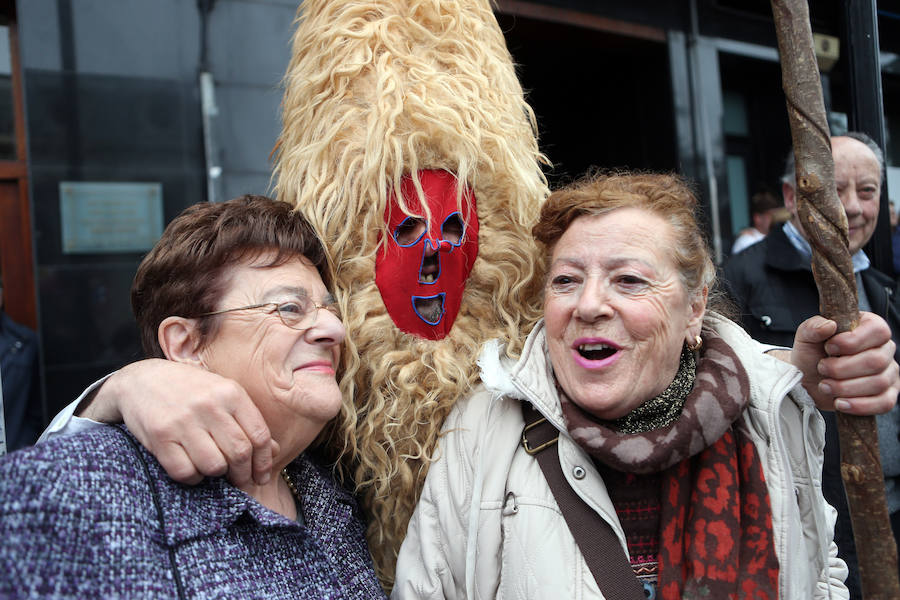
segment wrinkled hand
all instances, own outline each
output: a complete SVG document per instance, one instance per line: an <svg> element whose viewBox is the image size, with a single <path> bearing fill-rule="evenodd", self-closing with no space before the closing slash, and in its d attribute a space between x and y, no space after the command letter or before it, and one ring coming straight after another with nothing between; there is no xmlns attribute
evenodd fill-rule
<svg viewBox="0 0 900 600"><path fill-rule="evenodd" d="M136 437L158 460L171 478L182 483L196 484L205 476L226 476L234 485L240 486L252 480L261 485L269 481L274 455L278 454L278 445L271 437L265 421L243 388L236 382L197 367L159 359L149 359L126 366L108 379L100 389L91 405L82 415L98 420L111 421L122 419Z"/></svg>
<svg viewBox="0 0 900 600"><path fill-rule="evenodd" d="M804 321L797 330L789 361L803 372L803 385L821 410L835 410L856 415L874 415L888 412L895 406L900 388L900 368L894 360L895 347L888 324L879 316L861 311L859 325L852 331L834 335L837 324L818 315Z"/></svg>

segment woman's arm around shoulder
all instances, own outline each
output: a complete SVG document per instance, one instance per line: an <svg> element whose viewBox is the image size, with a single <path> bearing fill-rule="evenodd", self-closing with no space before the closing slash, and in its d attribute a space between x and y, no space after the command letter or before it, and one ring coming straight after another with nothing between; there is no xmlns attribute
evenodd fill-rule
<svg viewBox="0 0 900 600"><path fill-rule="evenodd" d="M252 479L261 484L267 482L273 458L280 450L271 437L266 422L244 389L234 381L197 367L160 359L146 359L128 365L94 384L55 418L40 440L73 434L101 423L124 422L138 439L157 459L170 477L182 483L196 484L206 476L226 476L233 485L240 486Z"/></svg>

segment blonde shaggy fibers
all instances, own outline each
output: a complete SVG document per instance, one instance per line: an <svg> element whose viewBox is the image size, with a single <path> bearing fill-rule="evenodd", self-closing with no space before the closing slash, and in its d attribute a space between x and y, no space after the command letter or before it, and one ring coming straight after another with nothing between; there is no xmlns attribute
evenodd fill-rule
<svg viewBox="0 0 900 600"><path fill-rule="evenodd" d="M340 470L356 485L369 521L368 538L379 575L388 589L392 583L396 556L431 460L435 457L441 425L450 408L479 381L475 360L484 341L497 337L510 340L509 353L517 355L527 331L538 317L542 266L529 230L548 191L540 169L534 117L525 100L502 34L487 0L422 0L357 2L313 0L299 7L291 61L284 81L283 126L274 157L277 197L296 205L323 236L336 272L336 291L350 335L344 351L341 384L346 401L326 443L339 459ZM449 336L436 342L399 332L388 315L374 281L375 258L389 190L399 186L402 175L426 168L450 170L475 191L480 226L479 255L467 284L460 312Z"/></svg>

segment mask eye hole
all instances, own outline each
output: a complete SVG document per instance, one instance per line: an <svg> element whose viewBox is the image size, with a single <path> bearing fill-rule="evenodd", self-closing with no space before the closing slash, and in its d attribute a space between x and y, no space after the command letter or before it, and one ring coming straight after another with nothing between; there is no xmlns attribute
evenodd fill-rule
<svg viewBox="0 0 900 600"><path fill-rule="evenodd" d="M398 244L402 246L408 246L416 244L425 232L427 227L424 219L417 217L406 217L397 227L394 233L394 237Z"/></svg>
<svg viewBox="0 0 900 600"><path fill-rule="evenodd" d="M463 237L465 228L462 219L458 213L454 213L445 220L442 226L442 239L456 246L460 245Z"/></svg>

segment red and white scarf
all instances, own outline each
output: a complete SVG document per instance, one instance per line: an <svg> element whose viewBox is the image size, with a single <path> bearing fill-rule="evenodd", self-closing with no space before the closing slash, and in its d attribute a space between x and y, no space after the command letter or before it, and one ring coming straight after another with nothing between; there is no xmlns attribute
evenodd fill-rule
<svg viewBox="0 0 900 600"><path fill-rule="evenodd" d="M772 536L772 512L761 462L742 415L749 402L749 378L731 348L712 331L703 330L704 345L696 367L696 379L679 418L665 427L630 435L614 431L578 407L561 392L562 408L571 437L597 461L624 473L661 473L661 499L658 589L663 600L702 599L777 599L778 567Z"/></svg>

